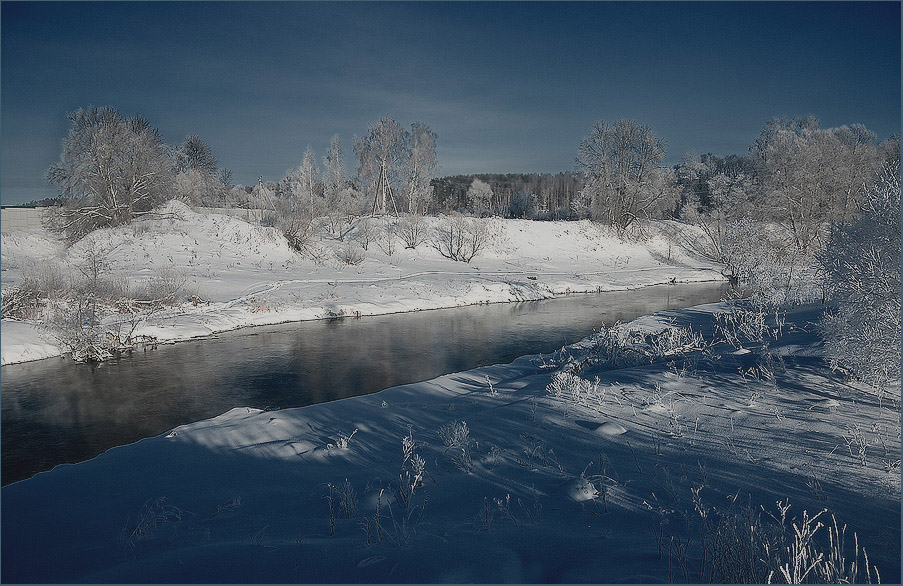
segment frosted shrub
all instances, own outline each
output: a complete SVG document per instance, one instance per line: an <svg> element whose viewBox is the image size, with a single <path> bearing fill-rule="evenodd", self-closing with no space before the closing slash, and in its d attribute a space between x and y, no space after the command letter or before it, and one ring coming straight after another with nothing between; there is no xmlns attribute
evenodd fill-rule
<svg viewBox="0 0 903 586"><path fill-rule="evenodd" d="M112 341L98 320L96 315L95 300L91 297L82 297L55 311L51 322L53 334L57 341L73 359L79 362L98 362L113 357L112 346Z"/></svg>
<svg viewBox="0 0 903 586"><path fill-rule="evenodd" d="M603 366L611 368L625 368L653 363L659 360L672 360L692 353L706 351L709 347L703 336L689 328L670 326L654 331L635 330L617 324L613 327L605 328L590 338L592 344L585 356L573 366L575 372L594 366Z"/></svg>
<svg viewBox="0 0 903 586"><path fill-rule="evenodd" d="M356 492L347 477L343 484L336 489L339 496L339 505L342 511L344 518L348 519L357 517L358 513L358 501Z"/></svg>
<svg viewBox="0 0 903 586"><path fill-rule="evenodd" d="M791 506L788 500L776 501L776 512L771 512L762 507L713 507L705 505L699 495L701 489L692 489L694 506L701 522L699 540L689 533L684 540L679 536L666 534L663 528L657 536L660 548L669 548L669 566L673 566L676 558L688 581L719 583L866 583L881 582L878 567L870 564L866 550L860 545L858 534L852 533L852 544L846 540L847 526L840 524L832 513L828 522L826 509L812 516L805 509L800 516L792 519L787 516ZM697 555L701 560L699 574L695 575L686 562ZM674 556L674 543L682 544L678 556Z"/></svg>
<svg viewBox="0 0 903 586"><path fill-rule="evenodd" d="M489 221L465 217L459 214L455 214L447 217L440 222L435 231L434 245L441 255L452 260L470 263L472 259L490 243L492 235Z"/></svg>
<svg viewBox="0 0 903 586"><path fill-rule="evenodd" d="M469 445L471 440L469 435L470 431L467 425L466 421L455 421L442 427L439 431L439 435L446 447L453 448L465 447Z"/></svg>
<svg viewBox="0 0 903 586"><path fill-rule="evenodd" d="M189 517L197 516L172 505L166 504L167 497L160 497L145 502L133 526L130 517L119 531L119 544L124 549L123 553L129 553L133 556L137 557L136 547L143 541L165 536L168 540L186 539L186 531L199 532L204 530L188 521Z"/></svg>
<svg viewBox="0 0 903 586"><path fill-rule="evenodd" d="M0 317L7 319L34 319L39 317L46 302L46 296L33 279L25 279L21 284L0 290Z"/></svg>
<svg viewBox="0 0 903 586"><path fill-rule="evenodd" d="M446 452L451 451L451 458L456 467L465 472L469 472L473 469L473 465L471 453L471 446L473 442L470 436L470 431L467 425L466 421L455 421L442 427L439 431L439 435L447 449Z"/></svg>
<svg viewBox="0 0 903 586"><path fill-rule="evenodd" d="M362 218L358 224L353 234L353 238L359 242L361 247L366 251L371 243L377 240L379 233L378 227L368 218Z"/></svg>
<svg viewBox="0 0 903 586"><path fill-rule="evenodd" d="M416 249L417 246L425 242L427 238L427 225L422 216L414 214L407 214L398 221L397 228L397 233L404 243L406 249Z"/></svg>
<svg viewBox="0 0 903 586"><path fill-rule="evenodd" d="M762 343L768 338L777 339L780 335L784 318L784 314L777 310L773 313L775 319L769 320L771 314L765 311L764 307L757 307L753 304L745 304L741 302L734 302L731 306L730 311L715 313L714 332L735 348L742 348L745 343ZM768 325L771 320L774 326Z"/></svg>
<svg viewBox="0 0 903 586"><path fill-rule="evenodd" d="M158 308L176 303L187 281L187 277L175 269L169 268L161 268L156 271L152 278L136 291L131 300L121 299L120 306L127 306L130 310L134 311L140 307L145 308Z"/></svg>
<svg viewBox="0 0 903 586"><path fill-rule="evenodd" d="M553 397L561 399L563 403L566 417L572 404L601 411L604 406L607 389L601 385L598 376L592 382L570 372L562 371L555 374L552 380L546 387L546 392Z"/></svg>
<svg viewBox="0 0 903 586"><path fill-rule="evenodd" d="M309 210L293 208L291 202L279 200L276 207L274 226L283 234L292 249L298 252L303 252L307 250L309 241L318 232L319 224Z"/></svg>
<svg viewBox="0 0 903 586"><path fill-rule="evenodd" d="M0 299L2 303L0 314L3 318L20 319L39 319L42 315L49 302L63 300L71 296L76 286L68 272L64 272L57 263L47 261L40 262L27 262L23 268L23 280L13 287L7 287L0 291Z"/></svg>
<svg viewBox="0 0 903 586"><path fill-rule="evenodd" d="M345 242L336 252L336 258L345 265L354 266L358 265L364 262L365 258L365 254L361 247L351 242Z"/></svg>
<svg viewBox="0 0 903 586"><path fill-rule="evenodd" d="M382 251L388 256L392 256L395 251L395 247L396 225L389 220L387 220L378 230L378 239L377 241Z"/></svg>
<svg viewBox="0 0 903 586"><path fill-rule="evenodd" d="M818 519L828 511L824 510L811 517L804 509L802 519L792 522L793 538L783 539L777 552L777 572L771 571L766 580L768 584L777 579L789 584L812 582L833 584L866 582L871 584L874 580L880 584L880 574L876 566L870 566L867 553L864 547L860 547L857 533L853 533L853 547L851 553L845 541L847 525L839 526L835 516L831 514L831 524L827 525ZM823 528L827 529L827 544L816 539Z"/></svg>
<svg viewBox="0 0 903 586"><path fill-rule="evenodd" d="M875 184L864 194L859 217L851 225L834 228L825 250L819 257L832 307L821 324L826 343L826 349L834 367L846 368L852 375L877 386L900 377L901 333L901 278L900 271L901 245L900 186L899 165L885 167Z"/></svg>
<svg viewBox="0 0 903 586"><path fill-rule="evenodd" d="M722 262L726 263L722 273L729 278L735 287L743 285L743 296L755 298L759 303L771 307L789 304L808 303L822 298L823 290L817 278L814 259L810 253L802 251L773 234L766 225L746 217L729 223L722 240Z"/></svg>
<svg viewBox="0 0 903 586"><path fill-rule="evenodd" d="M340 433L338 438L332 443L327 444L327 449L347 449L353 436L357 433L358 429L356 429L349 435L342 433Z"/></svg>
<svg viewBox="0 0 903 586"><path fill-rule="evenodd" d="M561 398L578 404L582 404L586 402L587 396L593 394L594 386L584 379L574 374L567 372L557 372L546 388L547 393L557 398Z"/></svg>

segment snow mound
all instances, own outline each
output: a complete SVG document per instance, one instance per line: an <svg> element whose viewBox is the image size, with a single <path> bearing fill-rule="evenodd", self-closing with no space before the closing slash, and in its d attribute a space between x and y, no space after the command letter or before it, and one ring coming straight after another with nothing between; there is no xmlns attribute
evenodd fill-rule
<svg viewBox="0 0 903 586"><path fill-rule="evenodd" d="M608 421L597 427L595 431L597 435L612 437L619 436L627 433L627 429L616 422Z"/></svg>

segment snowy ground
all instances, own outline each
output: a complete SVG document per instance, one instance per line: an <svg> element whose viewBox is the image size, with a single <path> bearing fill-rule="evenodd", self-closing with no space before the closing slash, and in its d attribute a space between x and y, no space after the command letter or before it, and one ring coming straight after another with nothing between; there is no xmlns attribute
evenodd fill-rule
<svg viewBox="0 0 903 586"><path fill-rule="evenodd" d="M85 463L62 466L2 489L2 581L173 582L622 582L709 581L699 571L706 525L757 514L765 527L776 527L760 508L777 515L776 500L790 499L787 521L827 508L846 524L849 555L854 530L887 584L900 580L900 431L899 386L886 395L844 382L827 368L814 329L820 307L794 309L760 341L746 340L740 349L721 341L704 352L689 350L714 341L713 316L724 303L648 316L621 327L619 336L603 332L552 355L534 356L364 396L302 408L271 412L242 408L113 450ZM642 353L659 356L650 365Z"/></svg>
<svg viewBox="0 0 903 586"><path fill-rule="evenodd" d="M721 280L718 268L694 255L685 246L686 241L700 238L698 230L675 222L656 222L650 227L651 239L626 243L591 222L542 222L492 219L496 234L489 247L468 264L445 259L428 241L411 251L396 238L391 256L385 242L370 242L362 265L344 265L335 254L346 245L324 234L312 243L312 254L296 255L273 229L258 227L228 216L194 212L182 204L171 202L162 211L164 217L136 222L128 226L97 231L69 248L45 231L2 233L2 287L20 284L26 275L44 279L78 278L89 251L100 251L111 269L102 276L135 289L169 280L184 282L180 306L159 311L141 320L134 333L166 341L183 340L241 327L355 314L368 315L460 306L470 304L540 299L568 293L619 290L663 283ZM61 354L53 332L38 322L1 322L0 364L9 364ZM124 315L108 315L107 326L121 321L127 331L132 325ZM440 220L428 217L431 231Z"/></svg>

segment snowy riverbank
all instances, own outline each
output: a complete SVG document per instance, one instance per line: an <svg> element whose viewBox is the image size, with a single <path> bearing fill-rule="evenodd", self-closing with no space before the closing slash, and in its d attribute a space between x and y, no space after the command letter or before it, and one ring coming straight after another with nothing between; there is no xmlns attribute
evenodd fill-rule
<svg viewBox="0 0 903 586"><path fill-rule="evenodd" d="M171 202L161 210L162 216L113 229L99 230L69 248L45 230L2 233L2 287L14 287L28 277L56 281L78 277L87 257L100 255L106 268L103 278L134 290L165 281L182 283L181 304L144 316L134 325L129 316L111 314L104 317L107 327L124 329L165 342L190 339L237 328L348 315L375 315L486 303L537 300L570 293L621 290L666 283L723 280L718 267L694 254L686 244L702 238L698 229L674 221L652 222L647 240L624 241L591 222L549 222L491 219L494 234L487 248L468 264L445 259L429 241L407 250L398 238L391 247L376 239L364 251L351 235L347 238L365 257L360 265L348 265L337 259L346 244L323 234L311 243L311 254L295 254L273 229L262 228L225 215L195 212L182 204ZM0 365L59 355L63 352L51 329L40 321L1 321ZM427 218L430 233L441 219Z"/></svg>
<svg viewBox="0 0 903 586"><path fill-rule="evenodd" d="M62 466L2 489L2 581L175 582L581 582L708 581L700 549L718 536L741 538L752 518L773 538L778 525L759 508L780 517L775 502L789 500L785 533L791 536L790 520L828 508L847 529L847 555L852 557L853 530L886 584L900 579L899 387L895 403L871 389L846 383L827 368L813 325L822 308L795 308L782 323L768 317L762 340L744 339L740 349L723 342L713 323L726 304L714 304L650 316L596 335L552 355L534 356L368 395L303 408L266 412L245 407L110 451L86 463Z"/></svg>

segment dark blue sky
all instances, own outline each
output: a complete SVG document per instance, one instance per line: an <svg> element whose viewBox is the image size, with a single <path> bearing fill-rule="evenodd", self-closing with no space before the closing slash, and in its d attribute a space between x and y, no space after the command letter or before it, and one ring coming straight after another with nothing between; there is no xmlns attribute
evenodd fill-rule
<svg viewBox="0 0 903 586"><path fill-rule="evenodd" d="M667 164L675 162L687 151L744 154L769 117L817 115L824 127L863 122L882 139L900 130L900 6L899 2L503 3L220 3L2 2L2 69L0 73L0 161L2 203L15 203L55 193L43 180L43 171L59 157L60 141L67 132L66 113L87 105L111 105L127 115L142 114L158 127L169 144L178 144L190 132L201 136L238 183L253 184L259 174L274 180L299 162L308 143L320 157L336 132L350 156L354 135L366 134L368 124L387 114L406 126L421 120L438 133L442 174L485 172L555 172L573 168L578 144L594 121L632 118L649 125L668 142Z"/></svg>

